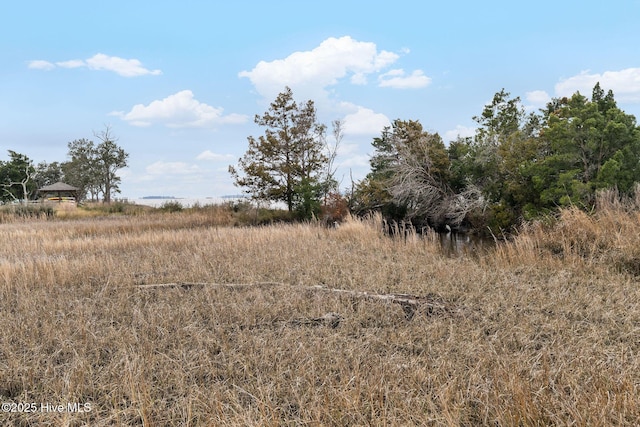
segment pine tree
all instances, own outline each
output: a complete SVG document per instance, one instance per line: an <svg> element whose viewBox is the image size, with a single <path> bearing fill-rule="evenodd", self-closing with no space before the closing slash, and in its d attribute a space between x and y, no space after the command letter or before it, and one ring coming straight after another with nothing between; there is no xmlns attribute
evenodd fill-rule
<svg viewBox="0 0 640 427"><path fill-rule="evenodd" d="M238 169L230 165L229 170L237 186L245 188L245 192L252 195L253 199L286 203L288 210L293 211L300 200L309 203L308 195L313 193L312 189L320 186L320 176L328 160L324 153L325 139L325 126L318 123L314 101L307 101L300 108L294 100L292 90L287 87L270 105L270 109L261 116L256 115L255 123L265 128L265 134L257 138L248 136L249 147L238 163ZM303 188L305 194L298 194Z"/></svg>

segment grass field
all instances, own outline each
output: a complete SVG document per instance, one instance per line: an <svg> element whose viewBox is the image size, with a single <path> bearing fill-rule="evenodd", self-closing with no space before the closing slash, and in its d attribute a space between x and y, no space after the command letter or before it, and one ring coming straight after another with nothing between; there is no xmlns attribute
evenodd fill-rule
<svg viewBox="0 0 640 427"><path fill-rule="evenodd" d="M252 228L226 227L219 211L206 210L29 220L0 224L0 402L36 405L34 412L0 412L0 425L91 425L336 426L405 425L462 426L564 425L587 426L638 425L640 421L640 219L637 212L611 206L593 215L567 209L553 224L532 224L517 238L476 256L444 257L434 236L384 237L378 219L350 220L337 229L298 224ZM407 293L423 302L409 321L401 304L365 296ZM340 314L338 327L319 321L327 312ZM65 410L73 402L82 405L83 412ZM64 412L50 410L64 404Z"/></svg>

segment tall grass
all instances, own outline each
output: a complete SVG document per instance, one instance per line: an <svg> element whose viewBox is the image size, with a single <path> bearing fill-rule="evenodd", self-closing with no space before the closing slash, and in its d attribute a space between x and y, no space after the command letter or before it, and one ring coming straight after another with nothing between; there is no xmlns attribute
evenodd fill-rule
<svg viewBox="0 0 640 427"><path fill-rule="evenodd" d="M381 218L350 219L335 230L309 224L283 224L259 227L221 227L211 211L18 222L0 225L0 398L4 402L92 403L87 413L2 413L0 421L8 425L429 425L634 425L640 423L640 294L636 272L630 265L639 245L638 214L624 209L604 209L591 216L568 209L552 224L532 225L513 241L475 257L446 257L440 250L438 238L407 233L392 239L382 233ZM422 310L408 321L399 305L311 288L316 285L372 293L405 293L437 299L452 309L445 312ZM337 328L310 325L292 320L317 317L336 311L344 318ZM203 283L197 286L144 287L139 284Z"/></svg>

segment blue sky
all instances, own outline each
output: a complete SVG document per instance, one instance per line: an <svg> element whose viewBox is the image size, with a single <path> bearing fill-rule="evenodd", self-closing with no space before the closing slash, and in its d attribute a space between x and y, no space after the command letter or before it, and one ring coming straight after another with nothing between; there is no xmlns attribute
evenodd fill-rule
<svg viewBox="0 0 640 427"><path fill-rule="evenodd" d="M299 102L313 99L321 122L328 124L335 119L343 119L346 131L339 152L337 177L345 188L367 173L372 138L394 119L419 120L427 130L440 133L446 141L473 134L473 116L503 87L530 109L541 108L550 97L569 95L578 90L588 96L597 80L606 89L613 89L620 107L630 114L640 116L640 0L586 1L469 1L447 2L417 1L237 1L231 2L196 0L170 1L24 1L5 1L0 19L0 159L6 160L9 149L28 155L35 163L67 160L67 142L82 138L92 139L108 125L129 156L129 167L120 171L122 197L135 198L148 195L199 197L238 194L226 169L246 151L248 135L259 136L264 131L253 123L253 117L266 111L270 102L288 85Z"/></svg>

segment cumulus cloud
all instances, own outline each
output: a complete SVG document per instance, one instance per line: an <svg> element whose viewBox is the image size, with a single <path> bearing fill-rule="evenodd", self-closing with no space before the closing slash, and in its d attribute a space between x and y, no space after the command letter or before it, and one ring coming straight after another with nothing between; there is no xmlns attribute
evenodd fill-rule
<svg viewBox="0 0 640 427"><path fill-rule="evenodd" d="M355 84L366 84L366 75L380 71L397 61L399 55L385 50L379 51L375 43L357 41L348 36L338 38L329 38L325 40L317 47L309 51L295 52L285 58L272 61L260 61L252 70L239 72L239 77L245 77L249 79L261 95L269 99L274 98L286 86L291 87L296 93L301 92L305 97L318 98L318 92L323 93L323 89L336 83L341 79L351 74L351 82Z"/></svg>
<svg viewBox="0 0 640 427"><path fill-rule="evenodd" d="M468 127L460 125L457 125L456 128L445 132L443 138L445 142L454 141L459 137L463 138L475 136L476 128L472 127Z"/></svg>
<svg viewBox="0 0 640 427"><path fill-rule="evenodd" d="M199 154L196 158L197 160L214 161L229 161L234 160L237 158L230 154L221 154L215 153L209 150L205 150L205 151Z"/></svg>
<svg viewBox="0 0 640 427"><path fill-rule="evenodd" d="M526 92L525 97L527 104L525 107L528 110L532 110L541 108L545 107L547 103L551 101L551 97L546 91L540 90L536 90L534 91Z"/></svg>
<svg viewBox="0 0 640 427"><path fill-rule="evenodd" d="M376 135L380 134L383 128L391 125L390 121L384 114L376 113L372 110L358 105L354 113L348 114L344 117L344 133L350 135Z"/></svg>
<svg viewBox="0 0 640 427"><path fill-rule="evenodd" d="M91 70L102 70L114 72L119 75L125 77L135 77L147 75L158 75L162 74L161 69L151 70L144 67L139 59L126 59L114 56L110 56L99 53L85 60L77 59L66 60L53 63L48 61L40 60L36 60L28 62L28 67L34 69L50 70L57 67L66 68L87 68Z"/></svg>
<svg viewBox="0 0 640 427"><path fill-rule="evenodd" d="M583 71L577 75L562 80L555 85L555 90L557 97L570 96L578 91L584 95L590 96L593 88L598 81L604 90L613 90L615 96L618 101L629 102L640 102L640 68L629 68L617 71L606 71L602 73L591 73L588 71Z"/></svg>
<svg viewBox="0 0 640 427"><path fill-rule="evenodd" d="M118 74L125 77L132 77L150 74L151 75L157 75L161 74L161 70L149 70L143 67L140 61L136 59L125 59L112 56L108 56L100 53L86 60L87 67L94 70L104 70L116 72Z"/></svg>
<svg viewBox="0 0 640 427"><path fill-rule="evenodd" d="M414 89L426 87L431 83L431 78L425 75L422 70L415 70L410 75L406 75L405 71L401 69L394 69L379 76L378 81L380 87L388 87L400 89Z"/></svg>
<svg viewBox="0 0 640 427"><path fill-rule="evenodd" d="M120 112L114 112L110 114L119 117L133 125L142 127L151 125L155 123L160 123L173 128L198 127L210 127L223 124L236 124L243 123L248 120L245 115L233 114L223 115L223 108L216 108L196 100L191 90L184 90L160 100L156 100L147 105L140 104L134 105L128 113Z"/></svg>

